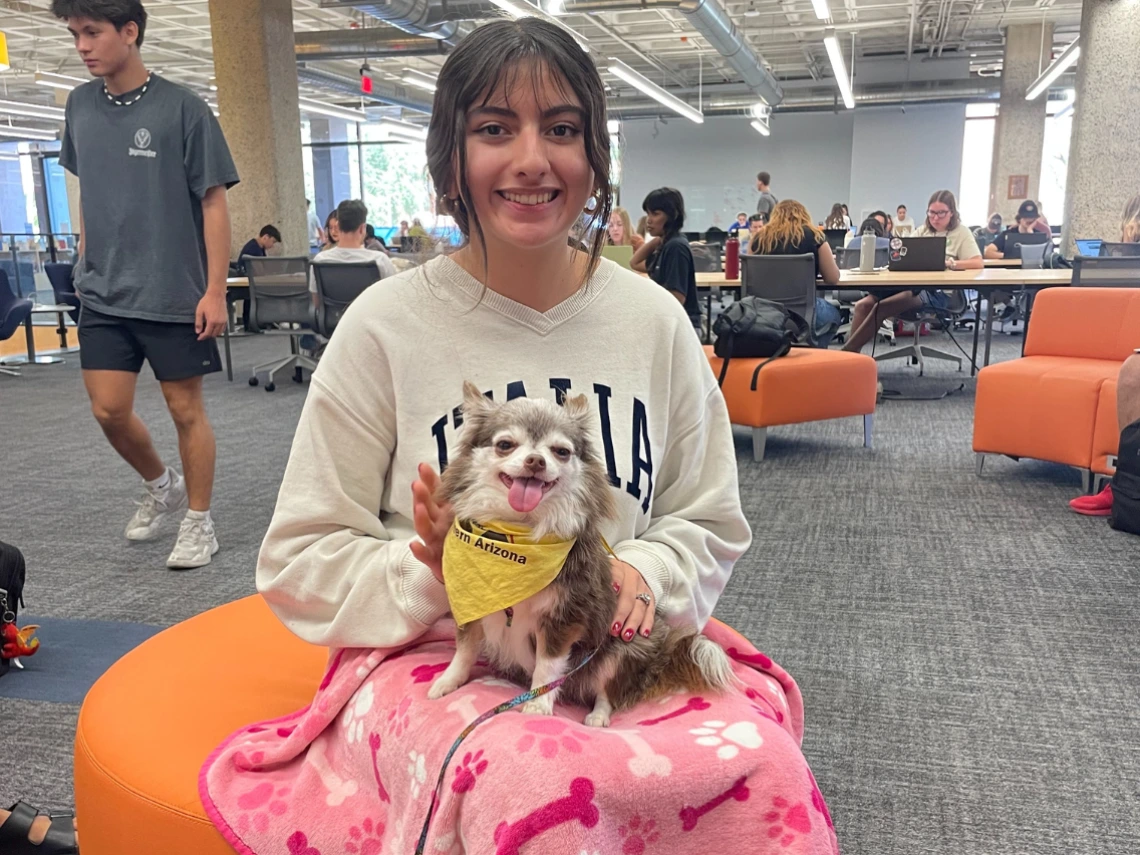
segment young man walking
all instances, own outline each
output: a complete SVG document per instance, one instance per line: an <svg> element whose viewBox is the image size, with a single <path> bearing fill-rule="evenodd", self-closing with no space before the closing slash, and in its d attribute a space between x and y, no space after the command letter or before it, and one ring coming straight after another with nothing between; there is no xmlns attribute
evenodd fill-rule
<svg viewBox="0 0 1140 855"><path fill-rule="evenodd" d="M146 484L142 502L124 532L130 541L153 540L165 518L187 509L167 564L172 570L205 566L219 549L210 512L216 450L214 434L202 401L203 376L221 369L216 339L227 323L225 292L231 234L226 192L239 179L219 124L204 100L190 90L149 73L140 56L147 16L140 0L52 0L52 13L66 22L80 56L95 79L74 89L68 99L60 163L79 178L82 205L80 251L74 279L82 307L79 328L81 367L94 414L113 448L137 471ZM133 405L138 374L144 361L151 364L176 427L184 477L163 463Z"/></svg>
<svg viewBox="0 0 1140 855"><path fill-rule="evenodd" d="M770 186L771 178L769 172L763 171L757 174L757 189L760 194L757 207L757 212L764 215L769 218L778 200L770 191Z"/></svg>

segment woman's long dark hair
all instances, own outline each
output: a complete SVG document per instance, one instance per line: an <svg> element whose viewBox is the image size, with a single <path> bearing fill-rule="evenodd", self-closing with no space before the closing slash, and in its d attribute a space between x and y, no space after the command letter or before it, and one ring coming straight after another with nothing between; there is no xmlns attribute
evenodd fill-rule
<svg viewBox="0 0 1140 855"><path fill-rule="evenodd" d="M683 195L677 190L670 187L662 187L649 192L643 202L643 210L648 214L654 211L660 211L666 215L667 220L665 228L665 233L662 237L662 244L679 233L684 228L685 214Z"/></svg>
<svg viewBox="0 0 1140 855"><path fill-rule="evenodd" d="M563 29L540 19L528 17L513 21L497 21L478 28L451 53L439 74L426 146L429 171L437 192L443 196L458 188L458 198L441 198L440 211L453 217L465 239L470 242L472 231L478 235L480 245L485 247L483 230L471 200L467 176L467 111L473 107L485 106L498 91L509 92L520 74L530 74L536 91L545 80L576 96L585 113L584 142L586 158L595 176L594 208L588 210L585 228L589 238L590 271L595 267L606 239L606 228L612 204L609 135L607 129L605 87L594 64L575 40Z"/></svg>

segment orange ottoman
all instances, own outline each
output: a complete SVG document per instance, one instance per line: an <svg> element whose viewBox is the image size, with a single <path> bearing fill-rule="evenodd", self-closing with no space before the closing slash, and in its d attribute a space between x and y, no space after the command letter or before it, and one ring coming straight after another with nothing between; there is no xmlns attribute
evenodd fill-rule
<svg viewBox="0 0 1140 855"><path fill-rule="evenodd" d="M731 358L722 388L731 423L752 427L754 460L763 460L768 427L855 416L864 417L864 446L870 448L877 391L877 369L875 361L869 356L842 351L811 348L794 348L789 354L768 362L756 375L756 369L765 359ZM705 346L714 375L719 376L723 360L715 356L711 346ZM752 388L755 373L756 385Z"/></svg>
<svg viewBox="0 0 1140 855"><path fill-rule="evenodd" d="M300 641L281 624L258 595L211 610L159 633L120 659L91 687L79 715L74 756L75 801L83 855L233 855L233 851L207 818L198 796L199 769L209 754L228 734L253 721L279 717L303 707L313 698L327 662L327 650Z"/></svg>

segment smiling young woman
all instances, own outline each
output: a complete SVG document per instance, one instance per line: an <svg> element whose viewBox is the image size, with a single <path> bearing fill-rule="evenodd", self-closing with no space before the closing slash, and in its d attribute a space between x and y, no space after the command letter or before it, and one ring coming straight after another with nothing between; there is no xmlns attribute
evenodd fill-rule
<svg viewBox="0 0 1140 855"><path fill-rule="evenodd" d="M342 851L350 823L367 816L386 853L412 853L448 748L475 715L523 692L502 680L477 679L454 698L428 701L425 673L452 659L454 625L441 621L448 609L441 554L452 511L436 499L439 477L458 442L465 379L498 401L529 395L562 403L569 393L589 396L591 425L618 510L598 524L613 550L613 583L620 596L608 643L638 646L657 618L677 626L704 627L751 533L740 508L734 443L723 399L682 305L666 291L600 257L611 200L604 85L590 58L563 29L533 18L488 23L460 42L440 71L427 144L429 169L442 202L466 239L460 250L377 284L354 302L341 320L313 380L257 569L258 589L285 624L309 642L369 655L359 665L331 669L311 706L286 728L245 728L216 752L203 771L203 795L222 834L254 853L278 852L285 838L323 852ZM713 829L739 825L740 833L715 832L722 855L777 851L778 841L758 844L752 831L777 797L811 812L807 849L836 853L834 833L798 746L802 717L794 681L737 635L721 636L741 656L735 670L747 688L699 702L703 718L739 722L719 756L735 759L710 774L704 741L694 748L687 720L673 716L652 731L654 748L630 729L609 737L583 727L586 710L558 705L552 718L514 713L475 731L447 775L425 851L522 851L618 851L628 816L655 811L677 854L707 852ZM264 829L244 822L243 796L253 785L287 793ZM636 785L643 762L672 770L659 811ZM681 836L683 817L723 791L736 796L696 833ZM354 782L343 824L327 806L325 785ZM626 729L663 714L656 705L617 714ZM534 817L561 810L558 832L525 848L528 839L550 830ZM287 750L291 759L250 769L251 739L267 759ZM505 463L488 475L491 488L513 489ZM535 733L555 734L528 755Z"/></svg>

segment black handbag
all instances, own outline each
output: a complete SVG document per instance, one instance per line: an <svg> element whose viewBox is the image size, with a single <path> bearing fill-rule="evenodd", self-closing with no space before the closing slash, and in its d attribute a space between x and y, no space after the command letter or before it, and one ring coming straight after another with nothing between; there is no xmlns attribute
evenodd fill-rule
<svg viewBox="0 0 1140 855"><path fill-rule="evenodd" d="M22 603L22 594L26 573L24 557L18 549L0 541L0 629L6 624L15 624L19 608ZM0 655L0 677L9 670L9 661Z"/></svg>
<svg viewBox="0 0 1140 855"><path fill-rule="evenodd" d="M1114 529L1140 535L1140 420L1125 427L1121 434L1117 459L1117 467L1112 480L1113 500L1110 523Z"/></svg>
<svg viewBox="0 0 1140 855"><path fill-rule="evenodd" d="M810 346L814 344L812 333L805 319L778 303L755 296L746 296L730 305L717 319L712 329L716 335L714 354L723 360L718 382L722 386L731 358L764 358L765 362L758 366L752 377L751 390L756 391L758 373L767 363L788 353L793 346Z"/></svg>

